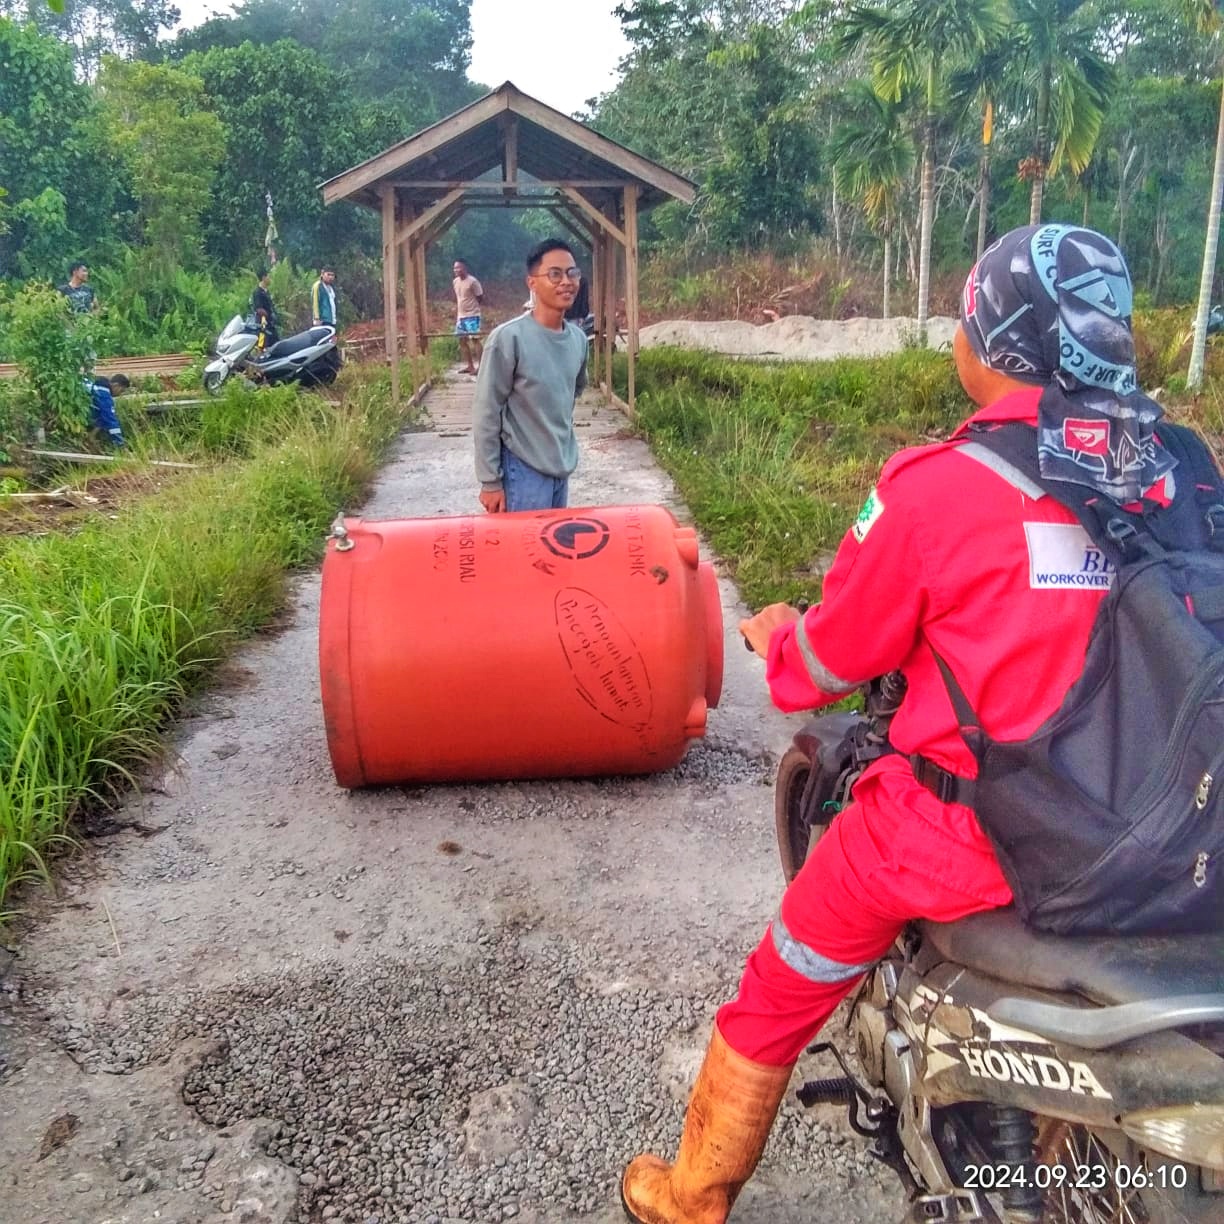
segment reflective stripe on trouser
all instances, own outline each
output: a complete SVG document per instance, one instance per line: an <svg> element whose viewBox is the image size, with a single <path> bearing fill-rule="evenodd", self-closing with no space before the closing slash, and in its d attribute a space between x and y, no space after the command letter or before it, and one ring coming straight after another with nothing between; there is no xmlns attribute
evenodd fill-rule
<svg viewBox="0 0 1224 1224"><path fill-rule="evenodd" d="M886 953L908 921L920 917L949 922L971 913L1009 903L1012 897L997 863L979 831L971 842L963 837L965 811L943 806L909 776L903 777L890 767L889 774L843 811L820 840L784 896L779 915L747 962L737 997L718 1011L717 1024L724 1038L737 1053L756 1062L776 1066L792 1064L865 971ZM941 823L944 811L956 818Z"/></svg>

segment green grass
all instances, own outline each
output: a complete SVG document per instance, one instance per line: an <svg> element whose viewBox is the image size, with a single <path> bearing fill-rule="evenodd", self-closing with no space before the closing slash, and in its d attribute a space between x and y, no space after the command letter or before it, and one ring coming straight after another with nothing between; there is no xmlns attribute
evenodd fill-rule
<svg viewBox="0 0 1224 1224"><path fill-rule="evenodd" d="M674 480L715 551L731 567L746 601L755 608L776 600L817 599L824 570L887 458L899 449L943 438L971 411L948 354L912 349L889 357L802 363L755 363L678 349L643 350L638 359L638 427ZM1190 313L1165 311L1137 320L1137 347L1147 387L1169 382L1164 400L1171 417L1199 428L1224 457L1224 341L1211 344L1205 389L1194 398L1176 394L1175 361L1184 348ZM623 357L617 369L619 389L624 392L625 370Z"/></svg>
<svg viewBox="0 0 1224 1224"><path fill-rule="evenodd" d="M888 358L777 365L749 363L698 353L659 349L642 352L638 362L638 426L673 478L715 551L731 565L746 600L753 607L779 599L816 598L824 565L858 510L883 461L901 446L918 444L947 431L964 416L965 401L947 355L912 350Z"/></svg>
<svg viewBox="0 0 1224 1224"><path fill-rule="evenodd" d="M373 475L384 447L404 423L403 411L389 404L386 370L348 371L337 388L342 406L333 409L319 396L237 391L202 413L195 433L181 421L136 443L164 450L173 441L177 453L215 463L211 469L188 473L110 519L98 519L68 534L11 538L0 547L0 898L22 878L47 875L48 853L70 835L71 820L84 804L108 801L134 770L157 753L160 734L188 691L243 636L269 620L285 601L287 571L318 559L328 525L340 508L353 505Z"/></svg>

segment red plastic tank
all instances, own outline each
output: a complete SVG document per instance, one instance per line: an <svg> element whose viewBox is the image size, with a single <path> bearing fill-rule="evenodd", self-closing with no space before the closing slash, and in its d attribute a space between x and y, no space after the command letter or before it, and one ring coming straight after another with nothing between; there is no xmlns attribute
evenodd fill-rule
<svg viewBox="0 0 1224 1224"><path fill-rule="evenodd" d="M723 628L716 578L710 565L699 560L697 535L660 506L620 506L508 514L386 521L345 520L328 546L323 568L320 622L320 675L329 749L337 781L344 787L391 783L641 773L668 768L681 760L689 740L705 733L707 710L720 700L723 664Z"/></svg>

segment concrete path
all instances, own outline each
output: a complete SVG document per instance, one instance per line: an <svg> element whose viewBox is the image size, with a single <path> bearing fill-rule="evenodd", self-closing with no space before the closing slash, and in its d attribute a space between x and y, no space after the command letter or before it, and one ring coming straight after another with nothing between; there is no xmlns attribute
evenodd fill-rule
<svg viewBox="0 0 1224 1224"><path fill-rule="evenodd" d="M795 726L769 707L759 664L737 640L738 595L723 581L727 670L722 706L710 716L709 735L676 770L649 778L341 791L333 781L322 726L315 659L319 575L302 576L283 624L238 652L174 733L169 759L119 813L117 830L65 866L57 898L31 891L17 958L0 977L0 1218L18 1224L361 1221L365 1223L519 1220L535 1224L619 1221L616 1181L623 1162L646 1143L670 1151L713 1015L777 903L780 881L773 835L771 767ZM899 1197L831 1110L816 1116L787 1104L759 1175L743 1194L736 1224L866 1224L900 1217ZM455 377L429 393L427 428L402 434L362 513L374 519L474 512L468 379ZM587 396L577 411L583 461L573 481L572 504L660 503L685 516L671 483L616 411Z"/></svg>

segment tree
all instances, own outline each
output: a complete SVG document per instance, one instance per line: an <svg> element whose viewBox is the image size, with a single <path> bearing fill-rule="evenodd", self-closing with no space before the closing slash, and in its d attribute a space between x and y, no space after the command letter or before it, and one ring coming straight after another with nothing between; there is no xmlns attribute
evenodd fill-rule
<svg viewBox="0 0 1224 1224"><path fill-rule="evenodd" d="M182 61L181 69L203 81L204 106L218 115L227 133L227 153L217 173L211 201L204 214L205 241L210 254L230 264L257 257L265 230L265 192L273 194L278 228L286 249L299 263L312 264L326 252L336 253L352 235L354 217L340 205L325 211L317 184L380 150L404 134L395 115L388 108L365 108L354 99L347 77L330 69L318 54L285 40L267 46L245 45L194 53Z"/></svg>
<svg viewBox="0 0 1224 1224"><path fill-rule="evenodd" d="M1100 34L1100 19L1088 0L1011 0L1018 59L1015 66L1033 96L1034 140L1031 156L1022 164L1022 174L1031 180L1030 224L1040 223L1047 177L1057 172L1064 159L1077 175L1089 164L1115 84L1114 68L1093 47Z"/></svg>
<svg viewBox="0 0 1224 1224"><path fill-rule="evenodd" d="M94 80L104 54L133 56L147 53L155 46L162 30L171 28L179 21L180 11L170 0L59 0L50 4L40 0L0 0L0 14L34 23L41 32L54 36L72 47L77 68L86 81Z"/></svg>
<svg viewBox="0 0 1224 1224"><path fill-rule="evenodd" d="M946 76L956 65L984 54L1000 40L1006 27L1000 0L889 0L877 7L855 6L849 11L842 40L849 50L865 44L871 60L873 89L886 101L899 105L915 92L920 96L922 158L921 167L919 265L917 328L920 343L925 344L929 311L931 242L933 229L937 123Z"/></svg>
<svg viewBox="0 0 1224 1224"><path fill-rule="evenodd" d="M0 17L0 183L6 191L8 233L0 237L0 267L14 268L23 275L64 276L66 260L87 248L106 228L116 188L113 174L108 173L93 119L94 109L89 90L75 78L71 51L56 39L39 33L32 25L21 26Z"/></svg>
<svg viewBox="0 0 1224 1224"><path fill-rule="evenodd" d="M231 16L214 18L194 29L181 32L168 53L178 60L193 52L238 48L247 42L263 47L287 39L317 53L323 63L336 72L347 72L352 96L363 101L378 101L394 108L401 114L400 138L476 98L482 91L465 79L471 50L470 0L240 0Z"/></svg>
<svg viewBox="0 0 1224 1224"><path fill-rule="evenodd" d="M167 265L194 262L201 252L200 217L209 201L214 178L225 151L224 127L216 115L203 108L203 83L196 77L172 67L106 58L98 81L103 115L113 147L128 170L139 205L144 235L155 257Z"/></svg>
<svg viewBox="0 0 1224 1224"><path fill-rule="evenodd" d="M890 318L891 242L897 215L897 196L912 172L916 159L915 149L901 122L898 107L886 101L863 83L848 93L848 117L835 134L830 150L834 163L834 177L839 190L858 198L868 219L883 238L883 318Z"/></svg>
<svg viewBox="0 0 1224 1224"><path fill-rule="evenodd" d="M1190 389L1198 389L1202 383L1205 360L1207 329L1217 259L1222 199L1224 195L1224 90L1222 90L1220 114L1215 153L1214 168L1203 260L1187 384ZM1218 43L1221 36L1221 18L1214 0L1181 0L1183 14Z"/></svg>

